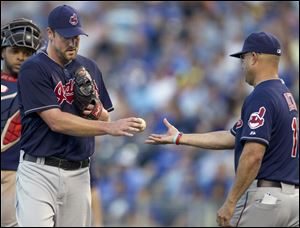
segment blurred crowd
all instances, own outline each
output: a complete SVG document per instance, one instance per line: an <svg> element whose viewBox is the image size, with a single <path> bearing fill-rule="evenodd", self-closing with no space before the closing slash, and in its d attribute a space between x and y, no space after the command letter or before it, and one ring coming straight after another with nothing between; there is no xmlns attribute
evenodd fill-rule
<svg viewBox="0 0 300 228"><path fill-rule="evenodd" d="M216 226L215 219L216 212L223 202L234 177L232 151L209 151L197 148L171 145L165 146L144 145L144 141L150 133L164 133L166 129L161 120L165 117L177 128L184 133L203 132L225 129L229 130L238 119L243 99L254 89L247 85L241 75L240 60L228 57L230 54L241 50L244 40L251 32L260 31L272 32L281 41L283 53L280 65L280 75L292 92L299 107L299 1L271 2L267 1L225 2L218 1L202 2L186 1L166 2L162 1L136 2L85 1L71 2L25 2L1 1L1 25L10 20L19 17L25 17L31 19L43 29L47 26L47 15L55 6L65 3L77 9L81 17L84 30L88 33L89 37L81 37L80 53L95 60L100 68L115 109L111 114L112 120L131 116L143 117L147 122L147 129L142 133L131 138L104 136L96 137L97 147L93 156L97 187L100 192L104 215L104 226Z"/></svg>

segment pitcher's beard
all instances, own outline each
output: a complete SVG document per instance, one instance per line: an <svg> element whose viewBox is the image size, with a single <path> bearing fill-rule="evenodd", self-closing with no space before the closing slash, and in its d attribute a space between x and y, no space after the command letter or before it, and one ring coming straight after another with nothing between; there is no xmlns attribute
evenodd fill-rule
<svg viewBox="0 0 300 228"><path fill-rule="evenodd" d="M77 49L74 50L75 53L71 56L73 57L69 57L67 53L68 51L63 52L58 48L56 47L55 49L58 56L61 61L64 65L75 59L77 55Z"/></svg>

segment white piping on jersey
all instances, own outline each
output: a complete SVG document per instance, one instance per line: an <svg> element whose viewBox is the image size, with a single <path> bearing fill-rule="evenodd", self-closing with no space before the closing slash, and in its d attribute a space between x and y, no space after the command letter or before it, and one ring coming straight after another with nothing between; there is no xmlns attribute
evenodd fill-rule
<svg viewBox="0 0 300 228"><path fill-rule="evenodd" d="M1 101L4 100L16 97L17 93L16 91L15 93L4 96L1 96Z"/></svg>
<svg viewBox="0 0 300 228"><path fill-rule="evenodd" d="M115 107L111 107L107 109L108 112L112 111L114 108Z"/></svg>
<svg viewBox="0 0 300 228"><path fill-rule="evenodd" d="M35 111L46 108L51 107L61 107L58 105L50 105L48 106L44 106L37 108L32 109L25 111L25 115L29 113L30 112ZM108 112L114 109L112 106L111 108L107 109Z"/></svg>
<svg viewBox="0 0 300 228"><path fill-rule="evenodd" d="M241 137L241 140L246 139L257 139L257 140L265 142L268 146L269 144L270 143L266 140L262 138L256 137Z"/></svg>
<svg viewBox="0 0 300 228"><path fill-rule="evenodd" d="M234 130L232 129L234 128L230 129L231 133L235 136L236 135L236 131Z"/></svg>
<svg viewBox="0 0 300 228"><path fill-rule="evenodd" d="M49 105L47 106L43 106L38 108L30 109L24 112L25 114L25 115L29 113L30 112L31 112L43 109L51 107L61 107L58 105Z"/></svg>

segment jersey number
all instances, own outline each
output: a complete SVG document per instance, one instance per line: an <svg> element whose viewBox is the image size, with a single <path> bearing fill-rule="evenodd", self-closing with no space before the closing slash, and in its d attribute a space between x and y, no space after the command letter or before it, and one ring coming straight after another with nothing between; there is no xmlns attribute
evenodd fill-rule
<svg viewBox="0 0 300 228"><path fill-rule="evenodd" d="M291 157L295 158L297 154L298 137L298 130L297 119L295 116L292 121L292 125L291 125L293 133L293 145L292 150Z"/></svg>

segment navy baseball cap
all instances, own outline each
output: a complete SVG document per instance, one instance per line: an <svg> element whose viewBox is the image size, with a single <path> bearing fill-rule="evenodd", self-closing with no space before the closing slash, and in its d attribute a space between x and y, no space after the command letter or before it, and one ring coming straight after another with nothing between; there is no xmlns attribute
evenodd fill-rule
<svg viewBox="0 0 300 228"><path fill-rule="evenodd" d="M64 38L68 38L80 35L84 35L89 36L82 30L79 18L79 16L75 9L70 6L66 5L62 5L57 7L51 11L48 17L48 26L54 30Z"/></svg>
<svg viewBox="0 0 300 228"><path fill-rule="evenodd" d="M277 38L273 35L269 33L263 32L256 32L258 33L253 33L248 36L245 41L243 47L242 51L234 54L229 55L237 58L241 58L241 55L246 54L244 53L252 52L270 54L281 56L281 49L280 44Z"/></svg>

